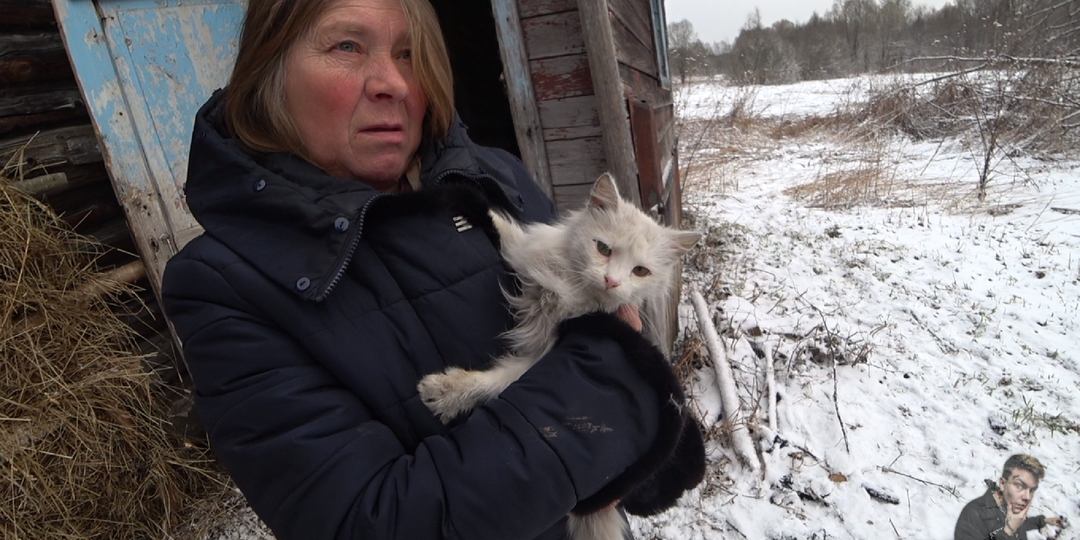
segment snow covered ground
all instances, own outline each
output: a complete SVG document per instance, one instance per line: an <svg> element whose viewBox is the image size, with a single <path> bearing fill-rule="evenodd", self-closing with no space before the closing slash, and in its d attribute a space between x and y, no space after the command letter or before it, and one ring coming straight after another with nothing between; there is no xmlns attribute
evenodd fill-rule
<svg viewBox="0 0 1080 540"><path fill-rule="evenodd" d="M684 180L684 209L709 236L687 263L687 279L707 292L721 326L762 328L776 358L778 444L763 443L761 475L739 464L726 442L711 444L707 482L662 516L632 521L638 539L767 538L949 539L962 505L985 492L984 479L996 480L1008 455L1029 452L1048 470L1028 514L1063 515L1070 523L1057 538L1080 537L1080 160L1017 158L996 160L986 201L975 198L977 152L958 140L919 141L883 134L870 140L812 130L789 138L763 134L767 126L792 125L862 98L875 80L867 78L747 89L700 81L680 90L683 121L698 121L697 129L682 132L681 160L691 171ZM763 365L746 340L729 338L744 408L752 411L752 422L767 424ZM696 370L693 394L707 424L715 425L720 406L711 366ZM745 106L742 123L719 123L699 142L701 125L726 114L737 101ZM696 316L687 304L683 326L696 333ZM869 489L893 500L893 504L872 499Z"/></svg>
<svg viewBox="0 0 1080 540"><path fill-rule="evenodd" d="M702 289L727 325L767 331L759 340L775 350L778 440L767 436L760 475L739 464L721 436L710 442L707 481L659 517L631 520L638 540L886 538L950 539L962 505L985 492L984 479L996 479L1007 456L1030 452L1047 467L1030 514L1064 515L1071 524L1057 538L1080 539L1080 158L1041 161L1019 156L996 163L986 202L976 201L976 159L969 146L958 140L916 141L884 134L871 140L813 131L782 137L760 126L794 125L864 98L869 88L888 82L870 77L743 89L703 82L681 89L677 103L684 120L708 121L743 103L742 122L716 128L699 142L691 131L682 134L681 161L691 169L684 181L684 210L708 236L687 263L686 279ZM754 422L768 424L762 363L746 340L730 340L742 399ZM259 540L272 538L240 501L231 519L205 540ZM705 423L715 427L720 402L710 366L696 369L692 391ZM689 335L696 334L696 318L688 302L682 316ZM871 499L867 488L895 502Z"/></svg>

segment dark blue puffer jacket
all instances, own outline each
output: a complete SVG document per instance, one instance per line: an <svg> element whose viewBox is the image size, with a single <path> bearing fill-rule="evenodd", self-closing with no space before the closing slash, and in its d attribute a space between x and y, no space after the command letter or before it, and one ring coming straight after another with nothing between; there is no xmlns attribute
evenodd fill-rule
<svg viewBox="0 0 1080 540"><path fill-rule="evenodd" d="M446 427L418 399L416 385L421 376L453 366L481 368L502 351L499 335L513 324L499 286L513 286L485 226L485 199L523 220L550 220L552 206L529 179L521 163L505 152L474 146L458 122L447 139L422 150L422 191L405 195L386 195L358 182L332 177L297 157L273 154L256 159L239 149L220 127L220 96L216 95L201 109L195 124L186 191L188 207L206 230L168 263L163 284L164 307L180 338L195 386L195 402L216 454L258 514L281 540L459 538L473 540L563 538L562 517L582 500L621 497L619 479L670 452L673 423L670 385L657 384L634 367L657 352L634 332L622 332L613 318L592 316L566 324L555 350L502 395ZM460 215L477 226L462 228Z"/></svg>

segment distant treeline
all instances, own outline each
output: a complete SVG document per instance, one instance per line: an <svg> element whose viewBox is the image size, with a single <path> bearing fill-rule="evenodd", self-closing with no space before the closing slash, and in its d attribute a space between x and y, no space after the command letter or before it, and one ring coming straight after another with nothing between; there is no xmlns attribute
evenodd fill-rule
<svg viewBox="0 0 1080 540"><path fill-rule="evenodd" d="M840 77L869 72L894 71L922 71L960 69L972 58L1039 59L1072 63L1080 61L1080 0L958 0L939 9L912 6L911 0L835 0L831 9L822 16L816 13L804 24L783 20L763 27L759 11L750 14L734 43L702 43L687 19L668 25L668 42L672 77L685 82L687 77L723 75L740 84L781 84L804 80Z"/></svg>

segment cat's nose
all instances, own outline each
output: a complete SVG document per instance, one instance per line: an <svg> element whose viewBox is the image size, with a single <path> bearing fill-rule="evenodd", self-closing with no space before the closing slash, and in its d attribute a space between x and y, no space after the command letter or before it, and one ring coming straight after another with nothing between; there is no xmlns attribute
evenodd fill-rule
<svg viewBox="0 0 1080 540"><path fill-rule="evenodd" d="M620 282L614 279L607 275L605 275L605 289L611 289L619 286Z"/></svg>

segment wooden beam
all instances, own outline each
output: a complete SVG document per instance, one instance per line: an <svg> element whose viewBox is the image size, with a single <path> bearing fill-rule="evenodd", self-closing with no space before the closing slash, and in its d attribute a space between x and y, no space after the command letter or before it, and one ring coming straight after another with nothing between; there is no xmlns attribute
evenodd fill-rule
<svg viewBox="0 0 1080 540"><path fill-rule="evenodd" d="M32 115L60 111L73 111L83 109L83 99L78 89L70 85L44 85L32 87L17 87L0 91L0 117L8 117L20 115Z"/></svg>
<svg viewBox="0 0 1080 540"><path fill-rule="evenodd" d="M662 211L664 202L661 198L663 194L663 183L661 165L661 159L652 107L647 101L632 98L628 100L637 167L639 172L639 180L638 185L642 200L643 209L648 211L656 207L658 212Z"/></svg>
<svg viewBox="0 0 1080 540"><path fill-rule="evenodd" d="M594 90L598 105L598 113L603 135L603 147L609 171L614 175L622 196L641 206L641 201L637 186L637 174L631 132L623 86L620 76L610 15L607 0L578 0L578 5Z"/></svg>
<svg viewBox="0 0 1080 540"><path fill-rule="evenodd" d="M52 7L49 0L0 0L0 13L4 14L0 22L0 27L41 27L51 25L55 23Z"/></svg>
<svg viewBox="0 0 1080 540"><path fill-rule="evenodd" d="M527 54L516 0L492 0L492 9L496 27L503 67L503 74L507 87L516 136L522 159L533 180L549 198L554 198L550 171L544 143L542 127L534 93Z"/></svg>

